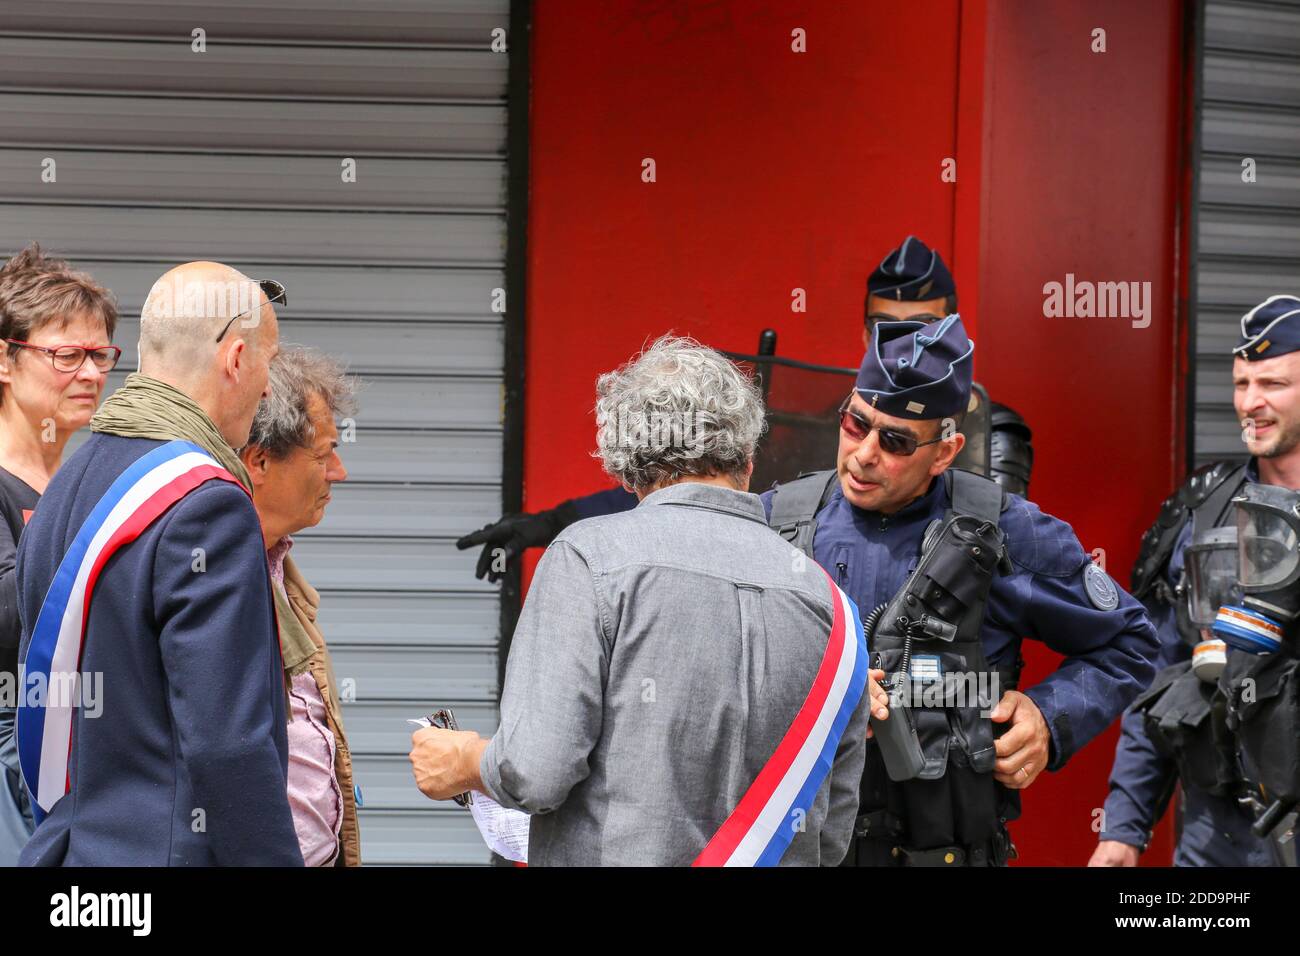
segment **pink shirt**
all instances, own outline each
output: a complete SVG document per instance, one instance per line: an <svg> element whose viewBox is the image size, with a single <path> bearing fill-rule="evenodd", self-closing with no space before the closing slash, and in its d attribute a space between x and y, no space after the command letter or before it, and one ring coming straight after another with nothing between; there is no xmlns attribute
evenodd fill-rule
<svg viewBox="0 0 1300 956"><path fill-rule="evenodd" d="M343 812L343 802L335 771L336 740L327 723L326 708L315 679L308 670L292 678L289 694L291 719L287 727L288 747L288 800L305 865L310 867L333 865L337 856ZM283 561L293 541L287 536L268 552L268 561L275 586L283 590Z"/></svg>

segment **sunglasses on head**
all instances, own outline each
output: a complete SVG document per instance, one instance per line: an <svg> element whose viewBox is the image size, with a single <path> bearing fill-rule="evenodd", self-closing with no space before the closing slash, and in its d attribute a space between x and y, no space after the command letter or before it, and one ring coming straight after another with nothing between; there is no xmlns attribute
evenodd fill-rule
<svg viewBox="0 0 1300 956"><path fill-rule="evenodd" d="M284 286L279 281L268 279L255 280L262 291L268 298L268 304L273 304L278 302L287 306L287 293ZM237 320L258 311L261 307L260 304L254 308L233 317L228 321L215 341L219 343L224 337L231 325Z"/></svg>
<svg viewBox="0 0 1300 956"><path fill-rule="evenodd" d="M936 443L945 439L943 435L926 441L919 441L913 436L890 428L878 426L850 408L852 395L844 400L839 409L839 428L852 439L859 442L863 441L872 430L876 431L881 449L890 454L904 457L913 455L919 447Z"/></svg>

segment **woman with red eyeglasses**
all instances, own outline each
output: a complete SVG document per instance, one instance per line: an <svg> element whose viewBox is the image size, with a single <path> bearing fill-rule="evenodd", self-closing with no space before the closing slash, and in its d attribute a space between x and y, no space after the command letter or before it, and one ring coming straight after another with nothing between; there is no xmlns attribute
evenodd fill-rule
<svg viewBox="0 0 1300 956"><path fill-rule="evenodd" d="M21 777L14 740L14 723L18 692L18 648L21 632L17 603L15 560L18 538L61 460L68 439L91 420L121 350L111 344L118 313L111 293L84 273L72 270L66 262L46 257L35 243L11 258L0 272L0 424L0 866L16 866L19 853L33 829L30 807Z"/></svg>

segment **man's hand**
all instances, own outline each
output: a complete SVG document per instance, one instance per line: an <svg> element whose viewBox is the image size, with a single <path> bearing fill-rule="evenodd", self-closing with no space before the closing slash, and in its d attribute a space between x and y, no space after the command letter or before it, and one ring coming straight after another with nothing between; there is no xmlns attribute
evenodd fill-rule
<svg viewBox="0 0 1300 956"><path fill-rule="evenodd" d="M456 547L463 550L479 545L484 545L474 573L479 580L485 577L492 583L497 583L504 577L511 563L530 547L546 547L562 529L557 518L556 509L533 514L525 513L509 514L457 540Z"/></svg>
<svg viewBox="0 0 1300 956"><path fill-rule="evenodd" d="M1010 726L994 743L998 758L995 763L994 778L1009 789L1026 789L1045 768L1049 759L1050 732L1042 713L1030 697L1017 691L1007 691L990 714L991 720L997 723L1010 722Z"/></svg>
<svg viewBox="0 0 1300 956"><path fill-rule="evenodd" d="M468 731L454 731L431 727L418 729L412 735L412 748L409 755L418 789L431 799L446 800L468 790L484 790L479 770L480 760L488 742L476 733Z"/></svg>
<svg viewBox="0 0 1300 956"><path fill-rule="evenodd" d="M1119 841L1109 840L1101 840L1086 866L1093 867L1137 867L1139 858L1139 852L1138 848Z"/></svg>
<svg viewBox="0 0 1300 956"><path fill-rule="evenodd" d="M889 700L888 693L882 688L878 682L884 680L885 674L884 670L869 669L868 691L870 698L870 713L877 719L884 720L888 718L889 713L888 708ZM872 729L869 724L866 735L869 740L873 735Z"/></svg>

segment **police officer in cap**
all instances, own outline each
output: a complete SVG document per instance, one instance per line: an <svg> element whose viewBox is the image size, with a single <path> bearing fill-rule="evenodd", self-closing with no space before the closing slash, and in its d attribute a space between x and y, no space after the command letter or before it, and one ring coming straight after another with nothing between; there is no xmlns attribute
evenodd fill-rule
<svg viewBox="0 0 1300 956"><path fill-rule="evenodd" d="M878 323L905 320L933 323L957 312L958 304L955 282L941 255L914 236L909 236L884 258L868 279L863 338L864 349L868 349L872 330ZM1032 433L1023 418L1010 407L994 402L989 410L990 442L987 471L1006 490L1027 498L1033 460ZM954 466L983 471L985 462L972 460L972 445L968 442Z"/></svg>
<svg viewBox="0 0 1300 956"><path fill-rule="evenodd" d="M862 341L865 350L873 328L880 323L906 320L934 323L957 311L957 294L954 280L941 255L915 236L910 236L888 253L868 278ZM533 513L510 514L456 541L459 550L482 545L475 576L496 582L503 577L510 562L529 547L546 547L567 525L584 518L630 510L637 505L637 497L621 487L567 500L551 509ZM994 403L988 411L990 433L988 462L973 460L974 445L965 449L957 467L987 468L995 480L1008 490L1027 497L1033 458L1030 429L1019 414L1005 405Z"/></svg>
<svg viewBox="0 0 1300 956"><path fill-rule="evenodd" d="M1018 791L1030 786L1043 770L1061 768L1077 750L1110 724L1151 680L1158 644L1144 608L1091 562L1069 526L987 478L951 467L965 440L958 429L970 397L973 348L957 314L935 322L881 322L876 325L854 389L841 406L839 451L835 470L803 476L762 495L772 526L831 573L864 612L872 663L890 675L892 704L889 719L873 726L850 865L1000 865L1015 853L1004 823L1019 816ZM1060 668L1034 687L1018 690L1021 638L1040 640L1066 657Z"/></svg>
<svg viewBox="0 0 1300 956"><path fill-rule="evenodd" d="M1218 605L1240 602L1241 595L1205 600L1196 592L1211 589L1224 568L1231 568L1235 585L1238 513L1234 504L1251 484L1300 489L1300 298L1274 295L1245 314L1233 354L1234 404L1250 459L1212 463L1197 470L1162 506L1157 522L1145 535L1132 580L1134 594L1145 602L1161 636L1161 668L1152 686L1123 718L1098 845L1089 865L1135 866L1177 783L1182 791L1181 821L1174 862L1184 866L1267 866L1282 862L1278 846L1251 831L1256 815L1241 797L1249 791L1234 741L1225 749L1227 699L1219 684L1225 660L1231 658L1234 669L1250 666L1250 653L1241 658L1211 631Z"/></svg>

